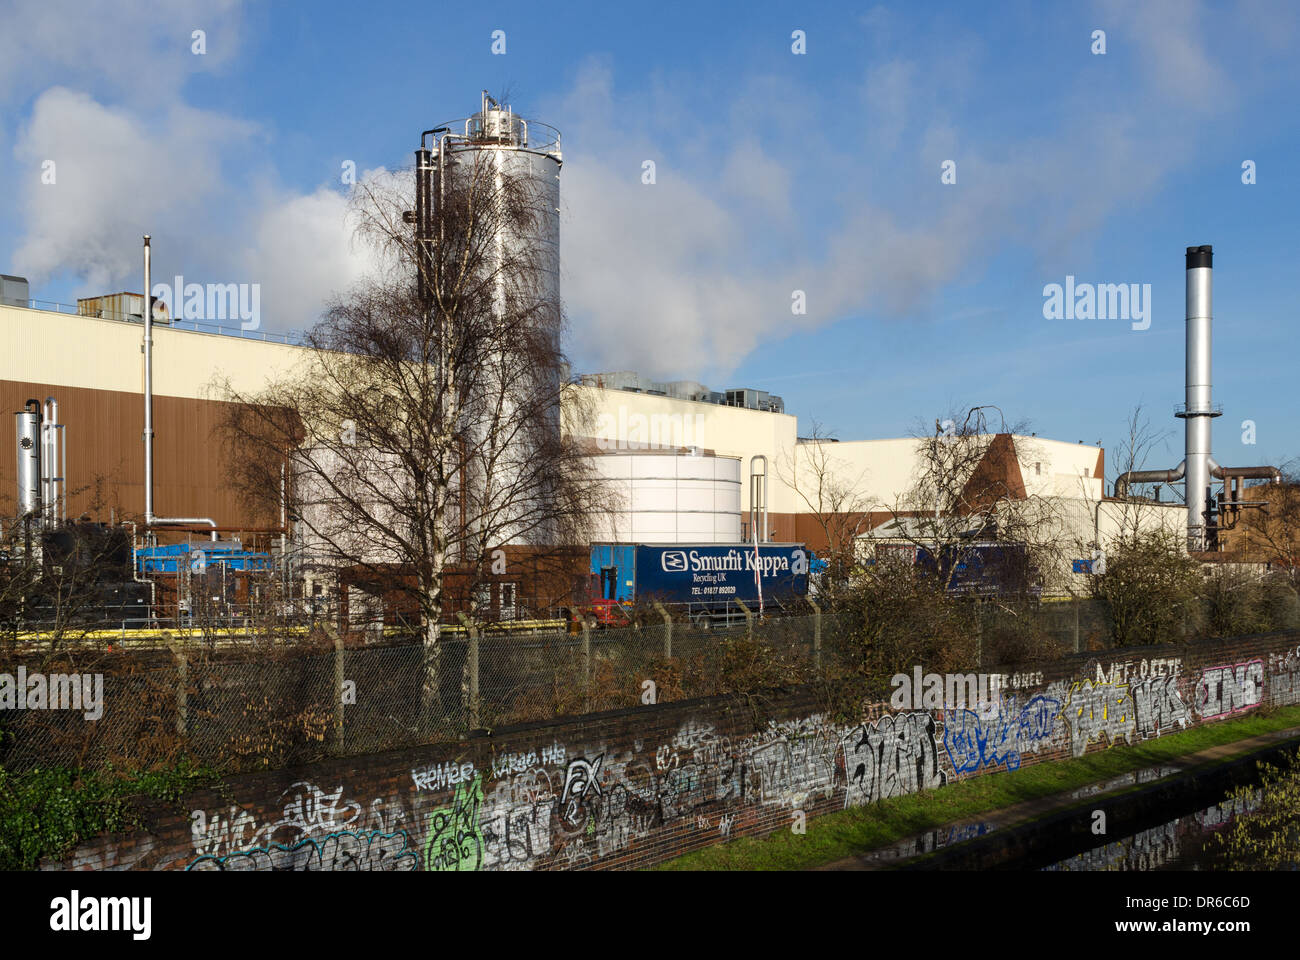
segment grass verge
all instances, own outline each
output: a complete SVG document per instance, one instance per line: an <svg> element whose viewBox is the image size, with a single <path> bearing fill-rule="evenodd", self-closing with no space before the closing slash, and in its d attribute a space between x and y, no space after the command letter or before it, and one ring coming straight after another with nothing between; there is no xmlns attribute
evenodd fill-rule
<svg viewBox="0 0 1300 960"><path fill-rule="evenodd" d="M1027 801L1082 787L1117 775L1176 759L1208 748L1300 725L1300 706L1254 712L1248 717L1208 724L1133 746L1117 746L1071 760L1035 763L1015 771L985 775L951 784L940 790L923 792L828 814L807 821L806 835L780 830L764 838L740 838L666 861L651 870L794 870L818 867L950 823Z"/></svg>

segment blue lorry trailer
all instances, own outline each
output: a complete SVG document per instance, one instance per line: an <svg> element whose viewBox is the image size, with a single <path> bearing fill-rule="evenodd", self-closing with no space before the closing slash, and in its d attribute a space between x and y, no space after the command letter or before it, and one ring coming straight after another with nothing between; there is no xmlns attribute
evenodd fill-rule
<svg viewBox="0 0 1300 960"><path fill-rule="evenodd" d="M810 554L801 543L672 544L624 544L602 543L591 545L591 567L595 598L606 604L661 603L687 606L689 613L711 615L739 612L733 602L740 601L754 609L758 604L760 582L764 603L783 603L807 595Z"/></svg>

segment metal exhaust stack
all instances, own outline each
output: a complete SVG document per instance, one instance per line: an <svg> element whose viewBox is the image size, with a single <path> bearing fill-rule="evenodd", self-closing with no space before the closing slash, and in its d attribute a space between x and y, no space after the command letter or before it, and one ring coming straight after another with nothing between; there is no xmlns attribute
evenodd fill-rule
<svg viewBox="0 0 1300 960"><path fill-rule="evenodd" d="M45 402L42 429L42 479L44 507L47 523L51 526L67 520L67 447L65 434L66 428L59 420L58 403L56 397L48 397ZM63 468L58 468L61 456Z"/></svg>
<svg viewBox="0 0 1300 960"><path fill-rule="evenodd" d="M18 504L20 517L40 519L44 512L43 505L44 475L42 467L43 441L41 405L37 399L28 399L23 410L16 413L16 437Z"/></svg>
<svg viewBox="0 0 1300 960"><path fill-rule="evenodd" d="M1212 310L1212 246L1204 245L1186 249L1186 349L1185 404L1175 415L1185 420L1185 486L1188 550L1206 550L1207 510L1213 461L1211 455L1211 421L1223 411L1213 409L1211 374Z"/></svg>
<svg viewBox="0 0 1300 960"><path fill-rule="evenodd" d="M143 259L144 301L142 309L144 325L144 420L143 439L144 447L145 527L205 524L213 528L211 539L215 542L218 538L215 520L208 518L169 518L156 516L153 511L153 441L154 437L152 411L153 390L152 383L152 331L151 256L150 235L143 235Z"/></svg>
<svg viewBox="0 0 1300 960"><path fill-rule="evenodd" d="M1235 510L1244 506L1263 506L1264 502L1246 502L1239 499L1238 484L1246 479L1268 479L1275 483L1280 482L1282 473L1272 466L1223 468L1212 457L1211 421L1223 412L1212 403L1212 245L1186 247L1186 344L1185 401L1174 414L1185 421L1185 453L1183 461L1173 470L1129 471L1116 478L1115 496L1123 499L1132 483L1170 483L1185 478L1185 498L1187 514L1187 546L1190 553L1217 549L1218 509L1228 504ZM1216 507L1212 497L1212 479L1224 481L1225 493L1231 487L1232 499L1221 498Z"/></svg>

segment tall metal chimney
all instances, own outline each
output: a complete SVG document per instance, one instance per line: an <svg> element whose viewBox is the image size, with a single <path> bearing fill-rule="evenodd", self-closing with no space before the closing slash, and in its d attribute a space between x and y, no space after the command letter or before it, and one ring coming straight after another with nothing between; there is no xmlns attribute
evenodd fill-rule
<svg viewBox="0 0 1300 960"><path fill-rule="evenodd" d="M1126 472L1115 480L1115 497L1124 498L1131 483L1171 483L1185 478L1188 550L1194 552L1217 549L1218 517L1220 509L1229 504L1235 512L1242 507L1265 507L1266 501L1245 501L1237 498L1238 486L1248 479L1265 479L1277 484L1281 479L1281 472L1273 466L1221 467L1212 457L1211 420L1223 413L1212 401L1212 245L1186 247L1186 296L1185 401L1174 414L1185 421L1185 454L1183 462L1172 470L1143 470ZM1224 495L1212 509L1212 480L1224 481Z"/></svg>
<svg viewBox="0 0 1300 960"><path fill-rule="evenodd" d="M1212 246L1203 246L1186 248L1186 349L1185 404L1175 415L1185 420L1185 464L1188 550L1195 551L1206 550L1206 530L1211 474L1213 467L1211 436L1212 419L1223 413L1212 406L1211 360L1212 326Z"/></svg>

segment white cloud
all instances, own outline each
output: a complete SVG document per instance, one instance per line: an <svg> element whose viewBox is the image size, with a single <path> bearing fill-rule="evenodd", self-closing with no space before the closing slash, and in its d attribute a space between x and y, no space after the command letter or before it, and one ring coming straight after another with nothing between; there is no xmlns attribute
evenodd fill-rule
<svg viewBox="0 0 1300 960"><path fill-rule="evenodd" d="M252 244L243 257L244 270L250 281L261 284L263 314L275 329L306 329L318 319L320 306L334 294L340 294L377 264L366 250L353 242L347 196L323 187L308 195L287 194L269 202L251 230ZM383 169L363 172L359 180L390 179L392 175Z"/></svg>
<svg viewBox="0 0 1300 960"><path fill-rule="evenodd" d="M580 363L608 370L638 366L651 375L707 378L727 375L756 345L795 331L865 315L924 320L946 286L975 274L1010 245L1026 246L1050 274L1089 257L1091 239L1108 220L1151 197L1170 172L1195 154L1208 112L1229 101L1228 85L1206 48L1205 28L1194 11L1183 19L1164 7L1162 14L1116 14L1116 27L1147 61L1123 73L1122 99L1083 75L1059 94L1058 114L1037 107L1050 121L1031 134L1007 135L964 106L982 102L981 44L962 35L927 49L919 60L889 59L865 68L860 97L808 99L797 87L780 92L770 77L752 77L702 110L687 97L673 99L659 82L649 91L619 92L607 65L586 64L550 119L565 127L563 289ZM658 183L644 186L638 177L642 158L656 159ZM957 186L940 184L940 162L957 161ZM791 314L791 290L807 292L808 315ZM736 117L783 118L758 129ZM1178 75L1195 71L1197 82L1180 87ZM1179 21L1160 33L1161 18ZM1205 96L1207 84L1224 96Z"/></svg>
<svg viewBox="0 0 1300 960"><path fill-rule="evenodd" d="M166 4L137 0L7 0L3 14L4 28L0 33L0 106L54 85L93 89L106 95L143 103L169 100L188 75L218 70L233 60L238 51L243 7L241 0L167 0ZM192 54L192 32L199 29L206 31L206 54Z"/></svg>
<svg viewBox="0 0 1300 960"><path fill-rule="evenodd" d="M39 282L57 271L71 268L100 292L129 273L138 260L139 235L176 223L202 223L210 206L228 190L217 158L228 141L248 137L252 127L233 118L177 105L151 122L126 109L106 107L83 93L57 87L43 93L34 104L31 118L19 135L14 153L26 187L19 191L26 232L14 255L15 266ZM40 182L45 162L54 162L54 184Z"/></svg>
<svg viewBox="0 0 1300 960"><path fill-rule="evenodd" d="M13 255L13 266L38 286L56 273L67 272L80 280L80 296L140 287L140 237L152 233L156 275L160 282L178 274L199 283L260 283L264 330L302 329L316 321L323 301L355 280L366 261L352 245L344 194L324 187L306 195L274 186L275 174L252 157L261 132L253 125L229 116L177 104L148 118L124 107L107 107L83 93L55 87L39 96L14 150L25 183L19 193L25 232ZM43 162L54 160L56 183L40 184Z"/></svg>

